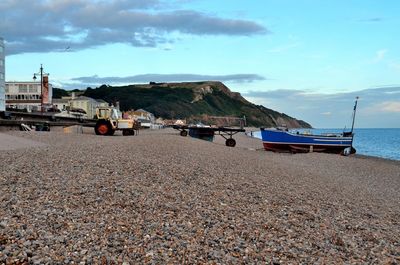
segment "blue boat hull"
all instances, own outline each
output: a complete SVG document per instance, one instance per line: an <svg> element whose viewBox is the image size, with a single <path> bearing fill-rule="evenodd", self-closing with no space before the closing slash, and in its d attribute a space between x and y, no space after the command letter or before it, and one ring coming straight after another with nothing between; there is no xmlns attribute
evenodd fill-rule
<svg viewBox="0 0 400 265"><path fill-rule="evenodd" d="M265 150L297 153L298 152L322 152L343 154L346 148L351 148L351 152L354 153L356 149L352 148L353 135L346 136L336 135L309 135L292 133L284 130L270 129L265 129L261 128L261 133L263 144Z"/></svg>

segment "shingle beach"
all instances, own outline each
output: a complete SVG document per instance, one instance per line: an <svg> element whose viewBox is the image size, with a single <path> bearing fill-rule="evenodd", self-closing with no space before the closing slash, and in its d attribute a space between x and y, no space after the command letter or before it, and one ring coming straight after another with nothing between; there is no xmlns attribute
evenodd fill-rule
<svg viewBox="0 0 400 265"><path fill-rule="evenodd" d="M214 143L181 136L171 128L157 131L141 131L138 136L96 136L92 131L82 134L67 134L60 132L10 132L0 135L0 139L16 137L16 149L11 145L0 150L0 264L229 264L400 264L400 162L360 156L345 157L337 155L315 153L290 155L262 151L261 141L241 134L236 136L237 144L235 148L227 148L219 135Z"/></svg>

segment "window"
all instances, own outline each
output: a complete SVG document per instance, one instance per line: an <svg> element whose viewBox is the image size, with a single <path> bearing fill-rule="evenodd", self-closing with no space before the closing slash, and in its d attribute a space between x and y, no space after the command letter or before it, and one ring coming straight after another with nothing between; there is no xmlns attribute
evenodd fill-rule
<svg viewBox="0 0 400 265"><path fill-rule="evenodd" d="M28 86L29 93L37 93L38 91L38 87L34 85L31 84L29 85Z"/></svg>
<svg viewBox="0 0 400 265"><path fill-rule="evenodd" d="M19 87L19 93L27 93L28 92L27 85L25 84L20 84Z"/></svg>

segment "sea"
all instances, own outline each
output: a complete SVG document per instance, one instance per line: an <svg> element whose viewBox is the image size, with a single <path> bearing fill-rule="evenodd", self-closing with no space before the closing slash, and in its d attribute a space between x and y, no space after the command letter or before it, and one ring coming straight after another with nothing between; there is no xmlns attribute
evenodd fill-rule
<svg viewBox="0 0 400 265"><path fill-rule="evenodd" d="M388 159L396 160L400 160L400 128L360 128L354 130L355 135L353 141L353 147L357 150L357 154L378 157ZM339 133L343 132L343 129L311 129L312 134L329 133L327 132ZM261 138L261 133L262 132L258 131L253 133L254 137Z"/></svg>

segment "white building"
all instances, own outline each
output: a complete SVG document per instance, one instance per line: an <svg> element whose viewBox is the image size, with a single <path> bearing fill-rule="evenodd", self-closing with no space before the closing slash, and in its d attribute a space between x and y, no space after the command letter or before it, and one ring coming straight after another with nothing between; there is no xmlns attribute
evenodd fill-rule
<svg viewBox="0 0 400 265"><path fill-rule="evenodd" d="M0 111L5 111L5 56L4 41L0 36Z"/></svg>
<svg viewBox="0 0 400 265"><path fill-rule="evenodd" d="M108 105L107 101L102 100L98 100L88 97L84 96L80 96L76 98L75 98L70 101L70 108L73 109L81 109L85 111L89 119L93 119L96 114L96 108L101 107L107 107Z"/></svg>
<svg viewBox="0 0 400 265"><path fill-rule="evenodd" d="M70 103L70 99L61 98L63 99L61 99L55 98L51 101L53 101L53 106L56 106L54 107L61 111L65 111L69 109Z"/></svg>
<svg viewBox="0 0 400 265"><path fill-rule="evenodd" d="M41 90L42 90L40 81L38 82L5 82L5 99L6 107L16 109L25 110L29 112L34 111L41 111ZM43 102L44 106L50 106L52 103L52 85L48 83L48 95L45 101Z"/></svg>

